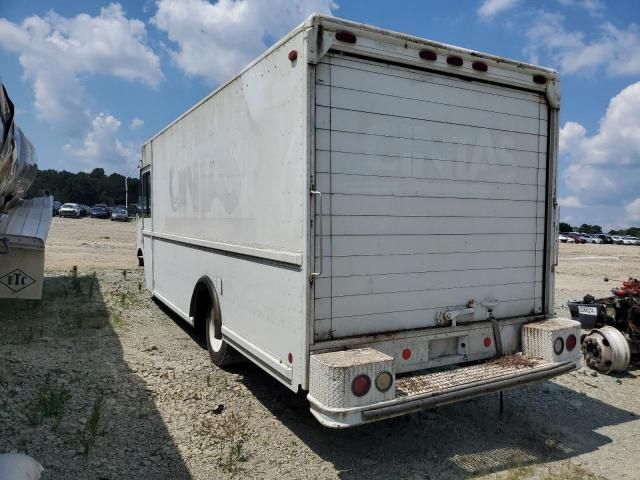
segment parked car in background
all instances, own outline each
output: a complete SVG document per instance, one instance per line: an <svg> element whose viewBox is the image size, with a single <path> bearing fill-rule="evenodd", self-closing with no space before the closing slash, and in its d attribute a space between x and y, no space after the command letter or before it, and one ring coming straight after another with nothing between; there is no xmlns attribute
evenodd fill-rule
<svg viewBox="0 0 640 480"><path fill-rule="evenodd" d="M559 234L558 239L561 243L575 243L575 240L572 238L568 236L563 234Z"/></svg>
<svg viewBox="0 0 640 480"><path fill-rule="evenodd" d="M93 208L99 207L104 208L109 214L110 216L112 209L106 204L97 204L93 206L95 207Z"/></svg>
<svg viewBox="0 0 640 480"><path fill-rule="evenodd" d="M125 221L125 222L129 220L128 213L126 209L127 208L121 208L115 207L117 208L114 208L111 214L111 220L114 221Z"/></svg>
<svg viewBox="0 0 640 480"><path fill-rule="evenodd" d="M617 235L614 235L611 237L614 244L622 245L623 243L623 239L621 236Z"/></svg>
<svg viewBox="0 0 640 480"><path fill-rule="evenodd" d="M625 236L623 237L622 238L622 244L625 245L638 245L640 244L640 240L636 237L630 236Z"/></svg>
<svg viewBox="0 0 640 480"><path fill-rule="evenodd" d="M580 236L581 235L575 232L569 232L571 233L567 233L566 235L571 238L574 239L575 243L582 244L586 243L586 239Z"/></svg>
<svg viewBox="0 0 640 480"><path fill-rule="evenodd" d="M612 244L613 242L613 240L611 236L606 234L597 234L597 238L598 236L602 240L604 244Z"/></svg>
<svg viewBox="0 0 640 480"><path fill-rule="evenodd" d="M106 208L98 206L94 206L91 210L90 214L91 218L95 218L106 219L110 217L110 213L109 212Z"/></svg>
<svg viewBox="0 0 640 480"><path fill-rule="evenodd" d="M594 234L581 234L581 236L582 236L586 239L587 243L596 244L602 244L603 240L596 235Z"/></svg>
<svg viewBox="0 0 640 480"><path fill-rule="evenodd" d="M61 202L59 201L54 201L52 207L52 216L56 216L59 214L59 210L61 205Z"/></svg>
<svg viewBox="0 0 640 480"><path fill-rule="evenodd" d="M64 203L59 209L59 217L81 218L81 205L74 203Z"/></svg>

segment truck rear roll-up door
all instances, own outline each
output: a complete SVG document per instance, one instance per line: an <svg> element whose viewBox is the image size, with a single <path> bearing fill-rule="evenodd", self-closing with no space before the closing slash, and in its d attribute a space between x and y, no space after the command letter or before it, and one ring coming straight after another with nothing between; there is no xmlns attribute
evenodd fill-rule
<svg viewBox="0 0 640 480"><path fill-rule="evenodd" d="M543 307L543 287L548 108L544 95L336 54L327 55L316 69L316 187L324 194L322 239L316 237L316 253L323 241L322 275L315 281L315 340L433 326L439 310L464 307L470 300L494 304L494 317L502 318L541 312Z"/></svg>

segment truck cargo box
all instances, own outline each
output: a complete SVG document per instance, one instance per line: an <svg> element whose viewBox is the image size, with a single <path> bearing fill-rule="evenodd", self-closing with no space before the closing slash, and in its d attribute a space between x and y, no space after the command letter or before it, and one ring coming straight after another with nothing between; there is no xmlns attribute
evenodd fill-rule
<svg viewBox="0 0 640 480"><path fill-rule="evenodd" d="M224 84L148 141L143 147L142 192L138 256L144 259L147 288L186 321L206 331L213 362L223 365L232 349L251 359L292 389L304 388L315 398L310 378L324 389L321 374L349 378L353 369L337 372L330 366L348 359L373 371L390 361L394 376L440 366L453 366L522 352L523 324L553 317L554 265L557 239L556 168L558 133L559 85L555 71L352 22L314 15L232 79ZM322 423L340 427L386 416L333 414L311 402ZM530 379L546 378L573 367L573 350L559 371L557 357ZM575 329L575 322L548 325L552 340ZM337 359L331 352L354 351Z"/></svg>

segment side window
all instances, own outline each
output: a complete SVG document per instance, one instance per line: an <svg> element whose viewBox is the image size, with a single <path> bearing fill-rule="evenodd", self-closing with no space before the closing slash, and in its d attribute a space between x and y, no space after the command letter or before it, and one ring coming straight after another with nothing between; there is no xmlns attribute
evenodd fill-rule
<svg viewBox="0 0 640 480"><path fill-rule="evenodd" d="M151 217L152 196L151 187L151 171L147 171L142 174L141 184L142 184L140 205L141 211L143 217Z"/></svg>

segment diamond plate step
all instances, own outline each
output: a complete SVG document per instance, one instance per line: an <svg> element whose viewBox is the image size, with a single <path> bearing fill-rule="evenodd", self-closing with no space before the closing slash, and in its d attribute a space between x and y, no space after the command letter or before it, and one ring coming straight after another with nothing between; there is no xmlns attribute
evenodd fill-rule
<svg viewBox="0 0 640 480"><path fill-rule="evenodd" d="M403 376L396 379L396 397L405 397L430 394L465 386L469 386L475 383L497 380L517 374L521 374L553 365L541 359L518 354L503 357L464 367L454 367L443 370L431 371Z"/></svg>

